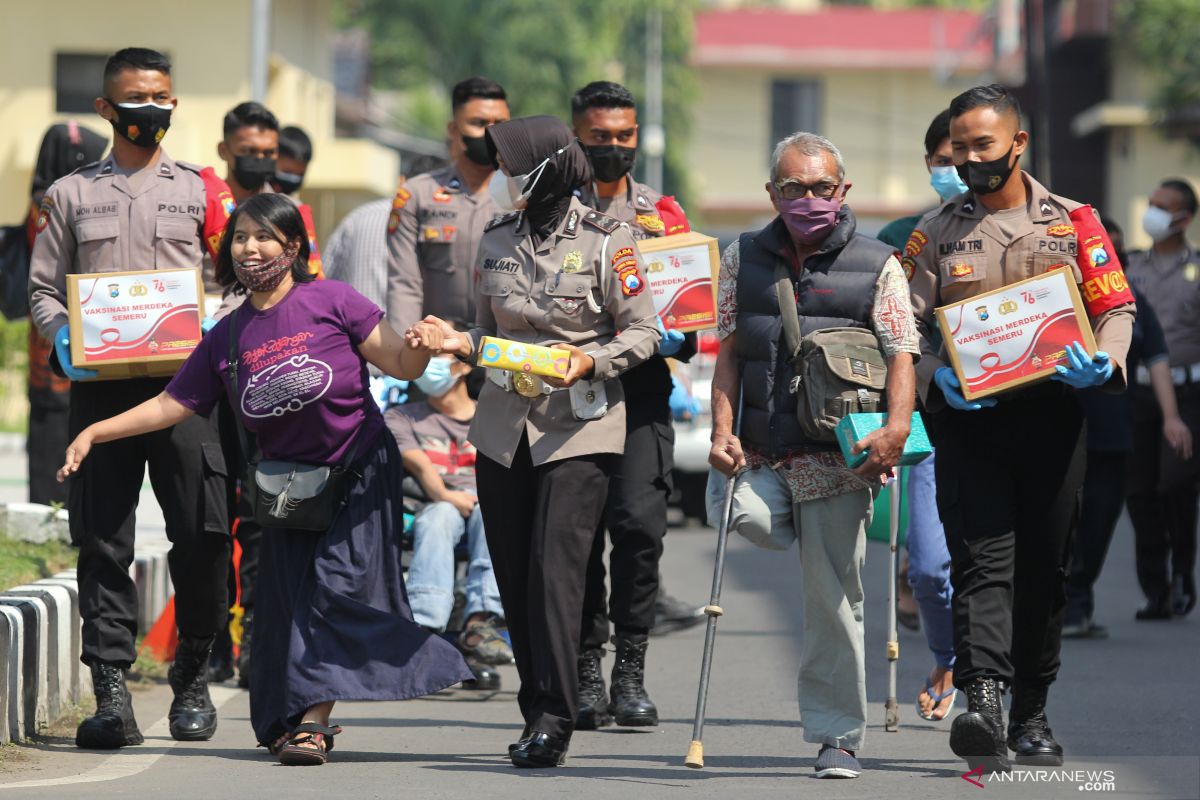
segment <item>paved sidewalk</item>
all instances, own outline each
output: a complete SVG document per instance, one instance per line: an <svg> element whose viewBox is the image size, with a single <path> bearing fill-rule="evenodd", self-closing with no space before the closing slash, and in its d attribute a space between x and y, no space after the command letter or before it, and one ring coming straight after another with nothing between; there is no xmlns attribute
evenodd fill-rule
<svg viewBox="0 0 1200 800"><path fill-rule="evenodd" d="M180 745L167 738L163 721L171 696L165 686L137 695L136 710L148 743L113 755L79 752L68 742L19 749L24 757L0 772L0 798L216 797L509 798L556 796L612 798L804 797L913 799L970 797L978 788L959 777L965 769L947 750L948 723L926 723L917 717L911 703L931 662L921 635L902 630L899 674L901 731L883 733L886 547L870 543L867 570L868 689L871 728L861 756L866 772L855 781L816 781L811 766L817 747L802 741L795 696L801 620L796 550L771 554L734 539L731 545L705 737L706 769L697 772L681 766L690 736L703 628L653 640L647 682L664 720L658 729L578 733L567 766L556 771L515 771L502 755L521 728L514 700L515 670L504 668L505 690L492 698L456 690L406 703L340 704L334 716L346 728L328 766L315 770L285 769L251 745L247 695L227 685L218 691L222 725L212 742ZM1013 784L985 783L990 797L1035 798L1076 797L1094 790L1116 797L1200 798L1200 701L1196 668L1200 639L1196 616L1168 623L1135 623L1132 614L1140 602L1133 574L1131 533L1123 521L1098 588L1098 618L1111 627L1110 640L1066 642L1061 677L1051 696L1050 719L1069 756L1065 770L1090 770L1101 785L1091 786L1088 773L1018 770ZM715 536L710 529L690 528L670 532L664 570L673 592L700 602L708 595ZM31 786L24 781L51 781L53 785Z"/></svg>

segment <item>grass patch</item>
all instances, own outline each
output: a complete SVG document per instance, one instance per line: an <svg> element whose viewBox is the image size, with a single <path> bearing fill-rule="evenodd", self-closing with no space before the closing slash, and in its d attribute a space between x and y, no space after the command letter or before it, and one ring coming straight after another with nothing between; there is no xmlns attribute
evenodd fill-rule
<svg viewBox="0 0 1200 800"><path fill-rule="evenodd" d="M6 589L53 575L60 571L74 567L77 560L77 551L68 544L61 542L31 543L4 538L0 538L0 590Z"/></svg>

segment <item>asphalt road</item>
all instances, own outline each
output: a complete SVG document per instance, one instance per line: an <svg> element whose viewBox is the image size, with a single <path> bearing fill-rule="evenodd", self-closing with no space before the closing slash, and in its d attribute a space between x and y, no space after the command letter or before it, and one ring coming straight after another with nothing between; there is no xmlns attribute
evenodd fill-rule
<svg viewBox="0 0 1200 800"><path fill-rule="evenodd" d="M795 683L802 637L798 552L762 552L735 537L730 549L705 738L706 768L692 771L682 764L690 737L704 628L654 639L649 655L648 686L664 720L659 728L579 733L565 768L543 771L515 771L503 755L521 728L514 698L515 670L504 668L504 690L491 697L457 690L403 703L339 704L333 718L346 728L327 766L313 769L285 769L252 744L246 694L228 685L214 691L222 722L212 742L175 744L165 732L169 690L161 684L136 695L135 707L147 744L114 754L78 751L68 739L21 747L0 766L0 798L111 798L421 797L705 798L709 797L960 798L982 790L960 777L966 768L947 749L948 724L919 720L911 704L932 661L921 634L901 631L900 732L883 732L883 707L886 691L886 546L873 542L868 549L867 653L871 727L860 757L866 771L855 781L819 781L811 775L817 746L804 742L798 720ZM981 797L1054 798L1097 792L1113 797L1200 798L1200 679L1200 617L1155 624L1133 621L1140 599L1133 573L1131 531L1123 520L1098 587L1098 619L1110 627L1109 640L1065 642L1061 677L1051 693L1050 720L1068 755L1062 772L1018 768L1011 783L985 782ZM707 598L716 539L710 528L674 528L669 537L663 572L673 593L702 603Z"/></svg>

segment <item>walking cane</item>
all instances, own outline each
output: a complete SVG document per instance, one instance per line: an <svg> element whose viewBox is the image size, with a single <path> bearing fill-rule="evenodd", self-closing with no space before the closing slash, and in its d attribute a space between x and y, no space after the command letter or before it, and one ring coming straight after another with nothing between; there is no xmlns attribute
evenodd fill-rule
<svg viewBox="0 0 1200 800"><path fill-rule="evenodd" d="M718 529L717 550L710 600L703 610L708 617L705 638L692 739L688 748L685 763L687 767L698 769L704 766L702 737L712 658L714 648L717 619L724 613L719 604L722 584L729 525L732 512L734 489L740 472L735 469L735 473L726 479L722 515ZM742 414L742 398L739 392L737 415L734 424L734 435L739 437Z"/></svg>
<svg viewBox="0 0 1200 800"><path fill-rule="evenodd" d="M885 704L885 732L896 732L898 728L897 677L897 664L899 653L897 618L898 535L899 531L902 483L902 469L896 466L893 472L893 478L889 481L890 487L889 504L890 508L889 531L889 542L888 603L889 607L887 653L888 665L888 694Z"/></svg>

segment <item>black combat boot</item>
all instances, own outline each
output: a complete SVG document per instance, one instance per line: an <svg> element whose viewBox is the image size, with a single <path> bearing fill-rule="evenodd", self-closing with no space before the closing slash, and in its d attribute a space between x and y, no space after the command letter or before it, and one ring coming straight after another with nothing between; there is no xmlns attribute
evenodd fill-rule
<svg viewBox="0 0 1200 800"><path fill-rule="evenodd" d="M603 654L602 649L585 650L579 657L577 662L578 680L578 705L575 730L594 730L612 724L612 718L608 710L608 700L601 665Z"/></svg>
<svg viewBox="0 0 1200 800"><path fill-rule="evenodd" d="M253 621L253 610L247 610L244 615L242 621L242 633L237 660L237 684L239 688L248 689L250 684L250 664Z"/></svg>
<svg viewBox="0 0 1200 800"><path fill-rule="evenodd" d="M658 724L657 708L648 696L644 688L645 660L649 637L645 634L635 635L616 635L612 638L616 649L616 662L613 667L609 710L613 715L617 724L623 726L654 726Z"/></svg>
<svg viewBox="0 0 1200 800"><path fill-rule="evenodd" d="M1015 754L1015 761L1020 765L1061 766L1063 762L1063 751L1061 745L1054 739L1045 714L1045 709L1048 687L1019 684L1014 686L1013 699L1007 732L1007 745Z"/></svg>
<svg viewBox="0 0 1200 800"><path fill-rule="evenodd" d="M125 677L126 670L113 664L97 663L90 666L97 708L95 715L87 718L77 727L76 747L94 749L111 749L142 744L145 739L139 730L133 713L131 697L126 686Z"/></svg>
<svg viewBox="0 0 1200 800"><path fill-rule="evenodd" d="M988 773L1012 771L1005 746L1001 698L1002 688L997 680L989 678L976 678L966 685L965 692L968 698L968 711L955 718L951 728L950 743L953 752L966 760L972 770L981 767Z"/></svg>
<svg viewBox="0 0 1200 800"><path fill-rule="evenodd" d="M174 696L168 715L170 732L173 738L180 741L199 741L211 739L217 728L217 713L208 691L208 663L215 639L211 636L203 638L181 636L168 677Z"/></svg>
<svg viewBox="0 0 1200 800"><path fill-rule="evenodd" d="M233 677L235 673L234 669L233 646L231 637L227 624L217 635L208 661L207 676L209 683L221 683Z"/></svg>

